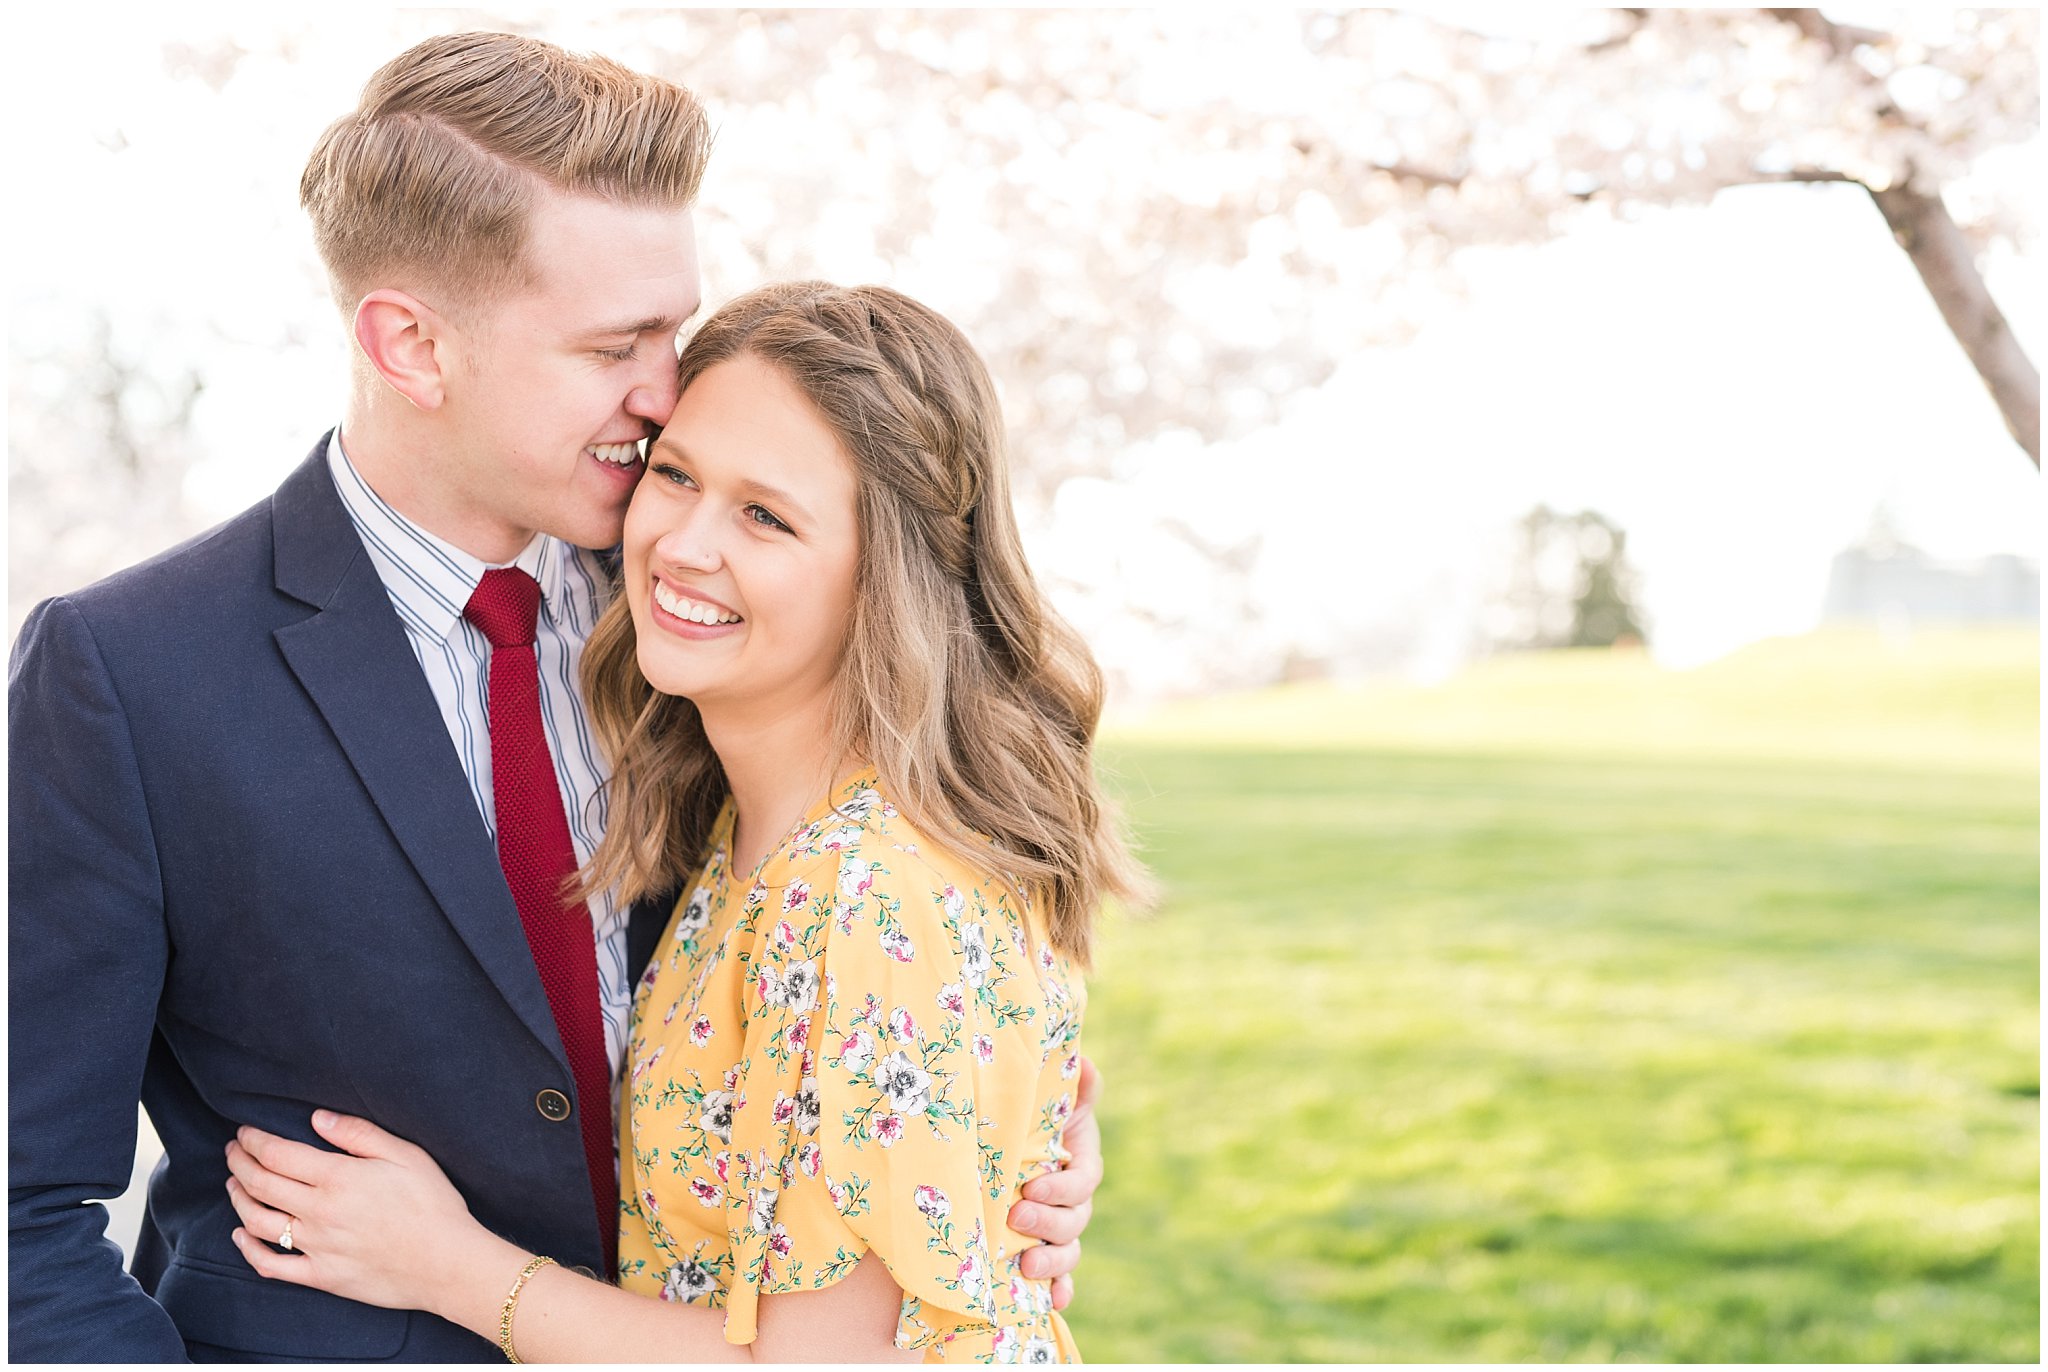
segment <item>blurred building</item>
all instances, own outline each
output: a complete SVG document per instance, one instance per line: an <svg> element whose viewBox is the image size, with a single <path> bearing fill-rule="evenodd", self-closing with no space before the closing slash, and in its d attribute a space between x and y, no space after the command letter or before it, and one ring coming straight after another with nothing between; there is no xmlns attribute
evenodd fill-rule
<svg viewBox="0 0 2048 1372"><path fill-rule="evenodd" d="M1941 561L1896 537L1881 519L1870 535L1833 558L1822 618L1824 622L1881 622L1892 625L2039 621L2039 566L2013 554L1999 554L1972 561Z"/></svg>

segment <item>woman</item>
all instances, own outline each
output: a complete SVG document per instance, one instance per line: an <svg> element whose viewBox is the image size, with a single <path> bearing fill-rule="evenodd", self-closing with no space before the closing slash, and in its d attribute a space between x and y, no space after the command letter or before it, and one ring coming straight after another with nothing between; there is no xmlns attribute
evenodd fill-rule
<svg viewBox="0 0 2048 1372"><path fill-rule="evenodd" d="M625 524L622 591L585 651L585 683L593 718L615 763L608 831L587 878L629 900L695 875L637 995L625 1093L619 1288L579 1278L482 1230L426 1155L363 1121L316 1116L315 1127L356 1159L249 1132L229 1150L239 1247L258 1272L381 1305L429 1310L495 1340L514 1360L1071 1360L1076 1352L1043 1284L1025 1279L1005 1214L1024 1183L1065 1161L1059 1137L1075 1095L1084 969L1096 905L1142 887L1094 783L1089 752L1101 696L1095 664L1032 583L1009 506L1000 416L986 369L947 321L894 291L803 283L763 288L720 309L683 351L681 402L652 450ZM280 1234L289 1215L304 1255L278 1253L252 1236Z"/></svg>

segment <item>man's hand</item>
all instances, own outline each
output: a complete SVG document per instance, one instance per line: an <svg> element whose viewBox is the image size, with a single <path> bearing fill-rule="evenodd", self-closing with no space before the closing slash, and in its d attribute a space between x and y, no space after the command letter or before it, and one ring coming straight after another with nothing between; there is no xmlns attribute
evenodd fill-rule
<svg viewBox="0 0 2048 1372"><path fill-rule="evenodd" d="M1092 1197L1102 1181L1104 1170L1100 1128L1093 1111L1101 1089L1100 1076L1091 1060L1081 1057L1076 1104L1062 1137L1072 1159L1065 1169L1035 1178L1022 1189L1023 1199L1014 1205L1008 1218L1013 1229L1044 1241L1043 1246L1026 1251L1020 1262L1024 1276L1035 1279L1051 1278L1054 1309L1063 1309L1073 1300L1073 1273L1080 1261L1080 1237L1092 1214Z"/></svg>

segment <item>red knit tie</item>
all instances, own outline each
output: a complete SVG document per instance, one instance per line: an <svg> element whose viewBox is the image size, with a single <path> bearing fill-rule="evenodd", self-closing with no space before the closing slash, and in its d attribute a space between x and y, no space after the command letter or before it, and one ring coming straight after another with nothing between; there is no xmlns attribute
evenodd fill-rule
<svg viewBox="0 0 2048 1372"><path fill-rule="evenodd" d="M618 1202L610 1071L599 999L593 926L585 903L564 904L563 886L577 866L553 761L542 729L535 641L540 588L531 576L513 567L486 571L463 613L492 643L488 681L488 705L499 856L574 1075L584 1149L609 1272L615 1267Z"/></svg>

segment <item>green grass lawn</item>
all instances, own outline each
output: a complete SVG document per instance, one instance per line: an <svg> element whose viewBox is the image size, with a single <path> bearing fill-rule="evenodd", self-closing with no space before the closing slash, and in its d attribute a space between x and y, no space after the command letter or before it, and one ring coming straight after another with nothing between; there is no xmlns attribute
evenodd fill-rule
<svg viewBox="0 0 2048 1372"><path fill-rule="evenodd" d="M1851 634L1767 644L1691 674L1597 652L1502 663L1435 690L1299 688L1191 706L1119 726L1103 757L1168 896L1155 916L1113 924L1093 982L1088 1045L1111 1081L1103 1112L1110 1163L1070 1320L1091 1360L2035 1360L2038 1356L2038 646L2034 634L1924 635L1904 650Z"/></svg>

